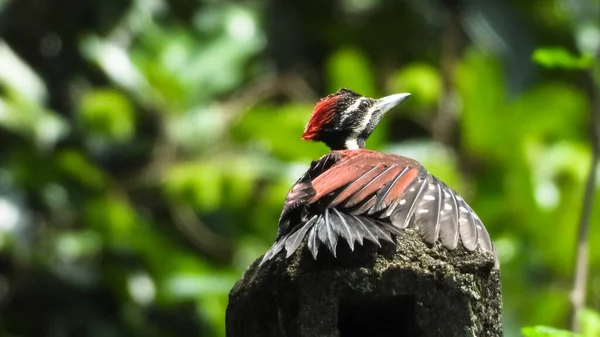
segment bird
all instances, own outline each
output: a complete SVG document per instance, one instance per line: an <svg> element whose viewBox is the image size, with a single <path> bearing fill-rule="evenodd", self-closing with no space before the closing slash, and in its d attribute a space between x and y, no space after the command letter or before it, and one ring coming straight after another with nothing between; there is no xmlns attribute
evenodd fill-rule
<svg viewBox="0 0 600 337"><path fill-rule="evenodd" d="M395 94L378 99L366 97L348 88L341 88L336 92L321 99L315 106L301 138L307 141L322 142L328 146L330 151L317 160L313 161L308 169L291 188L286 196L278 224L277 237L273 245L263 256L261 265L285 250L287 259L307 240L307 247L315 260L322 249L327 249L337 258L337 245L344 240L353 252L356 243L362 245L367 239L380 247L382 241L392 242L403 230L410 228L419 233L422 240L431 246L439 242L447 250L454 250L461 245L469 251L474 251L479 247L484 251L491 253L497 262L497 254L488 232L479 217L461 196L439 179L426 170L418 161L398 155L382 153L365 148L367 140L386 113L410 97L409 93Z"/></svg>

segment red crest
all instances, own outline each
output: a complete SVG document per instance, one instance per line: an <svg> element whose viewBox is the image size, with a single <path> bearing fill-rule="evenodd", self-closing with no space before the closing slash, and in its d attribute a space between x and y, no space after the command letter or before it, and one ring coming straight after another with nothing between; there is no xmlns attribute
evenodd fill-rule
<svg viewBox="0 0 600 337"><path fill-rule="evenodd" d="M337 93L335 93L321 99L316 105L314 109L310 119L306 126L301 139L310 141L313 140L317 140L319 133L323 126L329 123L334 119L336 106L340 97Z"/></svg>

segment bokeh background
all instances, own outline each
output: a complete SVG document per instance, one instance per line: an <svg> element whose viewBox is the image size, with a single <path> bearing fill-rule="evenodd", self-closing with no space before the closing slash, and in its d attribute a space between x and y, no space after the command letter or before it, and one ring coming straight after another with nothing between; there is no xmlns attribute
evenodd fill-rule
<svg viewBox="0 0 600 337"><path fill-rule="evenodd" d="M519 336L522 326L541 324L567 328L577 229L585 182L591 161L590 118L594 88L585 68L593 59L585 56L600 44L600 0L308 0L304 1L134 0L0 0L0 336L20 337L121 336L223 336L228 292L249 264L267 250L276 236L277 221L287 190L312 161L327 151L324 145L299 140L316 100L344 86L372 97L410 91L413 97L387 115L367 144L369 148L414 157L465 197L487 226L501 258L506 336ZM588 306L600 309L600 210L593 208Z"/></svg>

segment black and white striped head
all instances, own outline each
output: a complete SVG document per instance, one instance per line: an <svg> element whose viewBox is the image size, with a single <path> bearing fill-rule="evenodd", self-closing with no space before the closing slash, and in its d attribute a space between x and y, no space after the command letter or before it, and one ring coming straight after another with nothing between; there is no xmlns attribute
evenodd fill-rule
<svg viewBox="0 0 600 337"><path fill-rule="evenodd" d="M317 103L302 136L303 140L318 141L323 142L333 150L364 148L367 139L371 134L385 113L405 100L410 94L404 93L387 96L379 99L368 98L346 88L341 88L336 93L328 95Z"/></svg>

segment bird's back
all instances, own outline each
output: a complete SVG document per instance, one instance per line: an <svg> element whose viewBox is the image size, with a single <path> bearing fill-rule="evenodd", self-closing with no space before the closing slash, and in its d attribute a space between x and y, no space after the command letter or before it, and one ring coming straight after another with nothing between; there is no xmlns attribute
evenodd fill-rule
<svg viewBox="0 0 600 337"><path fill-rule="evenodd" d="M326 246L335 257L339 240L346 241L353 251L356 242L362 244L365 239L380 245L380 240L393 241L393 237L406 228L414 228L427 244L439 242L448 249L453 250L461 244L468 250L482 249L496 255L488 233L478 216L457 193L431 174L416 161L405 157L363 149L332 151L311 164L310 168L294 185L287 196L279 222L278 238L269 251L264 255L263 262L272 258L285 248L288 257L298 248L304 238L308 236L308 248L316 259L321 244Z"/></svg>

